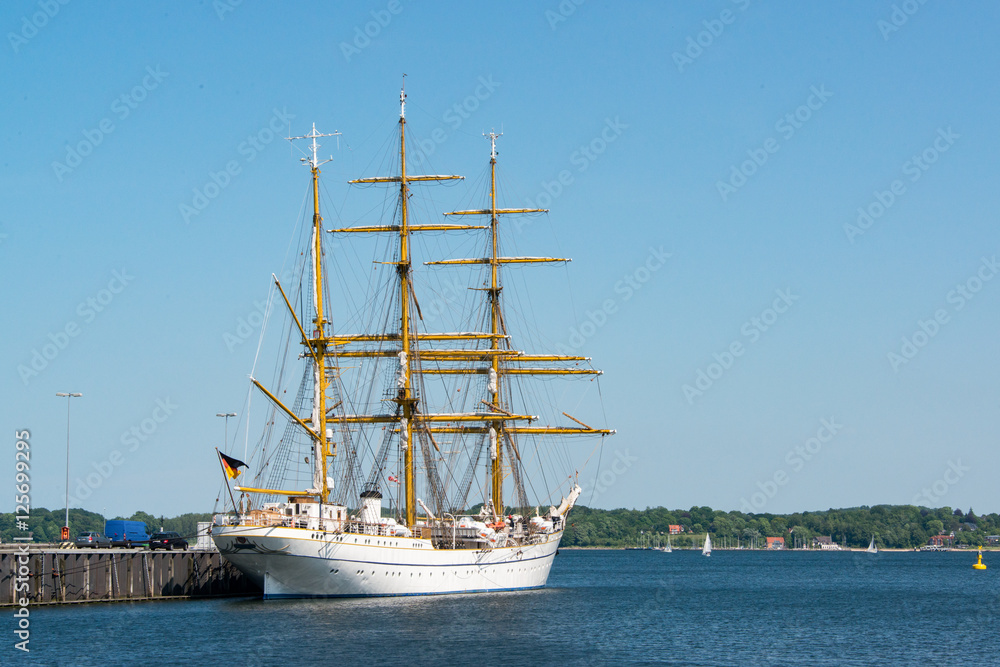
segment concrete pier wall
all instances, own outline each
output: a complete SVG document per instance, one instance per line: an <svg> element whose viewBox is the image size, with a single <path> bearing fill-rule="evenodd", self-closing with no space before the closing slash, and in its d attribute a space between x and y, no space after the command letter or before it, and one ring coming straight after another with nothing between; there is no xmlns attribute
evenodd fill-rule
<svg viewBox="0 0 1000 667"><path fill-rule="evenodd" d="M128 601L177 598L244 595L260 594L260 590L215 551L159 551L112 549L86 550L67 550L32 547L29 552L26 572L22 554L8 550L0 551L0 606L16 604L18 598L27 597L30 605L70 603L97 601ZM28 591L15 589L23 587L23 575L27 577Z"/></svg>

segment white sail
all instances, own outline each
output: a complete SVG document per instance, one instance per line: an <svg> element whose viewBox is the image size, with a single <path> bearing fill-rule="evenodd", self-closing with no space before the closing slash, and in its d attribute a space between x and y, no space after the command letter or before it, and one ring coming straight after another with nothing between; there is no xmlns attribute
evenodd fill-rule
<svg viewBox="0 0 1000 667"><path fill-rule="evenodd" d="M706 534L705 542L702 550L702 554L706 556L710 556L711 554L712 546L711 542L710 535Z"/></svg>
<svg viewBox="0 0 1000 667"><path fill-rule="evenodd" d="M876 545L875 544L874 536L872 536L870 544L866 551L869 553L878 553L878 549Z"/></svg>

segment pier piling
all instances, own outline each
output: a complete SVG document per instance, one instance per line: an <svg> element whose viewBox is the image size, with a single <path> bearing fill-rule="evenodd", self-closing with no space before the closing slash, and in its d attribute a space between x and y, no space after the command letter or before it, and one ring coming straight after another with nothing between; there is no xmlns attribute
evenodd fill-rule
<svg viewBox="0 0 1000 667"><path fill-rule="evenodd" d="M11 550L0 551L0 606L15 605L21 597L27 597L30 605L115 601L128 601L249 595L260 594L259 589L215 551L151 551L143 549L128 549L65 550L54 547L39 547L32 545L27 556L27 591L21 590L19 577L24 571L24 554Z"/></svg>

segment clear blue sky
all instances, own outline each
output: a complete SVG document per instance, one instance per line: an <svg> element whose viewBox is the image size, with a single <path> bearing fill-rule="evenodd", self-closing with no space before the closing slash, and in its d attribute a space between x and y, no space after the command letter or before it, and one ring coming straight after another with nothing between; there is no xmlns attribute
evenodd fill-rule
<svg viewBox="0 0 1000 667"><path fill-rule="evenodd" d="M257 336L231 344L266 292L270 272L280 272L305 192L304 170L276 134L340 130L340 145L327 139L326 187L333 199L347 201L346 179L379 172L376 160L393 132L401 74L405 71L413 140L432 148L427 169L470 176L468 184L432 192L438 212L472 201L488 154L481 132L503 127L500 151L509 203L546 204L553 212L516 233L518 251L573 257L566 269L540 269L539 336L595 358L608 424L619 431L584 473L585 501L601 507L692 506L779 512L884 503L912 503L998 512L1000 332L998 200L998 6L987 2L761 3L757 2L535 3L263 3L52 3L17 0L2 3L0 59L6 96L0 111L0 261L4 312L0 428L12 452L15 429L31 429L33 503L50 508L64 506L66 403L54 393L73 390L71 493L89 473L112 469L81 505L105 513L209 511L220 483L215 453L224 426L214 413L242 409ZM55 346L37 375L23 373L48 343ZM145 427L144 440L123 442L123 433ZM580 414L592 412L591 391Z"/></svg>

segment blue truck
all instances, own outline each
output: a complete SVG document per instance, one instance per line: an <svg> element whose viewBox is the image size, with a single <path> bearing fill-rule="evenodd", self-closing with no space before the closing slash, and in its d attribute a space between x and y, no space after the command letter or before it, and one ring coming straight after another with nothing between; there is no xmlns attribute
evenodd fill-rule
<svg viewBox="0 0 1000 667"><path fill-rule="evenodd" d="M124 520L110 520L106 522L104 534L111 540L111 546L116 547L124 547L129 548L143 544L148 544L150 538L146 524L144 522Z"/></svg>

